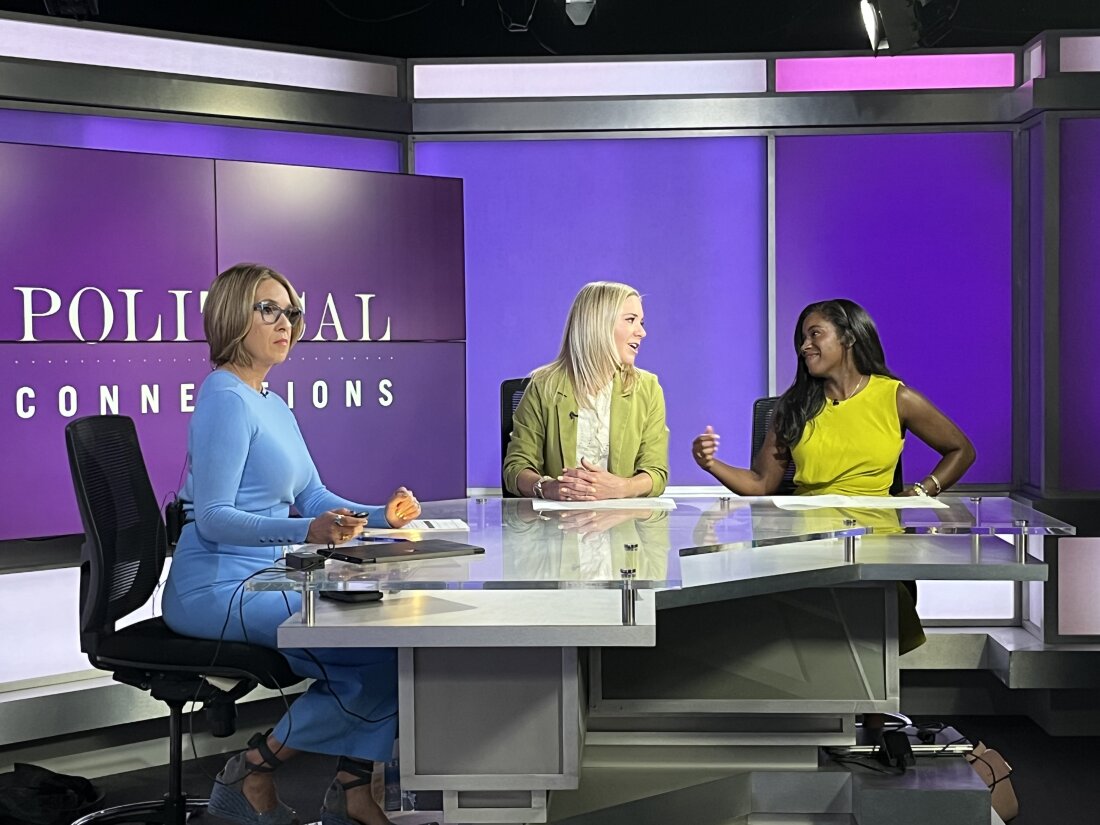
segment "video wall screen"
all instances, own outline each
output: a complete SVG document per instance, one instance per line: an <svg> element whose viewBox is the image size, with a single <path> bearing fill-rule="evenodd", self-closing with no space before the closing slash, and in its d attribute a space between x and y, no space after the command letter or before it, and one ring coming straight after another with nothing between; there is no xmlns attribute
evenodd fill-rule
<svg viewBox="0 0 1100 825"><path fill-rule="evenodd" d="M1060 171L1059 302L1059 351L1060 489L1067 491L1094 491L1100 488L1100 446L1093 434L1100 419L1100 383L1090 349L1093 329L1100 314L1100 242L1097 237L1100 226L1100 118L1074 118L1061 121Z"/></svg>
<svg viewBox="0 0 1100 825"><path fill-rule="evenodd" d="M1010 132L784 136L776 139L776 279L777 377L780 390L792 382L796 361L792 338L799 313L809 302L845 296L866 307L877 324L890 369L956 421L976 445L978 459L963 479L968 484L1009 484L1012 479L1012 140ZM939 456L910 434L902 457L907 481L933 469Z"/></svg>
<svg viewBox="0 0 1100 825"><path fill-rule="evenodd" d="M764 137L454 142L417 142L416 172L462 178L465 186L468 338L467 438L471 487L500 487L499 387L504 379L522 376L557 356L568 308L580 287L592 280L619 280L635 286L643 295L647 333L636 364L657 374L665 391L670 431L670 483L678 485L713 484L713 478L698 468L690 456L690 441L709 424L724 435L723 458L742 463L749 460L752 401L767 394L767 208L766 143Z"/></svg>
<svg viewBox="0 0 1100 825"><path fill-rule="evenodd" d="M157 496L177 488L185 459L187 422L198 386L209 371L200 315L206 289L218 271L240 260L260 261L284 272L304 296L307 334L286 363L270 373L271 387L291 402L323 478L335 491L367 501L379 501L401 483L425 499L463 496L465 489L464 418L465 377L461 182L362 172L0 143L0 217L6 229L0 252L0 416L10 471L0 481L0 540L80 532L62 435L66 422L84 415L116 413L134 416Z"/></svg>

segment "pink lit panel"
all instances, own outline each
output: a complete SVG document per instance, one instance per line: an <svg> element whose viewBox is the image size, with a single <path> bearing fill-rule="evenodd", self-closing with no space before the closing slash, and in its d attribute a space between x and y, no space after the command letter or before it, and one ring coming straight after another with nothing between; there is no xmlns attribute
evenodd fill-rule
<svg viewBox="0 0 1100 825"><path fill-rule="evenodd" d="M1010 87L1015 86L1015 56L1011 53L987 53L983 54L956 54L849 57L783 58L775 60L777 92L800 92Z"/></svg>

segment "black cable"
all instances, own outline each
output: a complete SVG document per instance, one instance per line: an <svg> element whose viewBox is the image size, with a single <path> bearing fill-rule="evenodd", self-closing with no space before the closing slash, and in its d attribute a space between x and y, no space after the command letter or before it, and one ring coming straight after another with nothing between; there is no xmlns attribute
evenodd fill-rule
<svg viewBox="0 0 1100 825"><path fill-rule="evenodd" d="M328 6L339 15L351 21L362 23L383 23L414 15L435 4L436 0L430 0L414 8L403 12L399 12L386 16L375 18L365 18L350 14L339 8L333 0L325 0Z"/></svg>
<svg viewBox="0 0 1100 825"><path fill-rule="evenodd" d="M368 724L378 724L392 718L397 715L398 710L376 719L365 717L348 709L344 704L336 692L332 690L331 694L341 709L348 715L358 719ZM307 648L300 648L319 668L325 681L330 681L323 663Z"/></svg>
<svg viewBox="0 0 1100 825"><path fill-rule="evenodd" d="M953 8L946 18L935 25L944 27L943 29L935 39L929 42L922 42L921 45L926 48L930 48L939 44L953 29L952 24L959 10L962 0L956 0Z"/></svg>
<svg viewBox="0 0 1100 825"><path fill-rule="evenodd" d="M282 573L286 571L286 566L270 566L256 571L239 582L230 595L225 618L217 642L217 646L210 666L213 667L225 637L233 610L233 600L237 600L238 615L245 643L247 643L247 631L244 621L243 613L244 589L247 582L260 575L271 573ZM350 710L346 707L337 693L334 690L331 694L343 712L368 724L378 724L396 716L398 710L376 719L369 718ZM194 706L198 699L198 690L191 702L192 708L189 729L193 757L206 777L216 784L223 784L216 777L210 777L201 764L194 738ZM292 708L281 686L277 688L286 708L286 715L288 719L288 728L286 740L290 738L293 722ZM331 681L322 662L309 649L301 649L317 666L326 682ZM288 618L293 614L287 595L283 590L282 595L287 608ZM302 568L303 573L324 566L323 560L308 567ZM286 743L281 741L272 754L277 756Z"/></svg>
<svg viewBox="0 0 1100 825"><path fill-rule="evenodd" d="M528 32L541 48L549 54L555 56L559 56L560 52L557 51L545 44L533 28L529 28Z"/></svg>
<svg viewBox="0 0 1100 825"><path fill-rule="evenodd" d="M905 773L905 769L889 767L867 757L862 757L850 756L846 757L835 755L831 755L833 760L841 764L851 764L877 772L890 775L899 776Z"/></svg>
<svg viewBox="0 0 1100 825"><path fill-rule="evenodd" d="M1008 779L1012 775L1013 770L1007 762L1004 763L1007 771L1003 776L998 777L995 767L981 755L971 753L970 756L974 759L982 762L985 766L989 768L991 777L993 781L987 786L991 794L1000 782Z"/></svg>
<svg viewBox="0 0 1100 825"><path fill-rule="evenodd" d="M502 24L506 31L513 33L524 33L529 31L530 24L537 8L539 0L534 0L531 6L530 11L524 23L516 23L508 12L506 12L503 6L503 0L497 0L497 6L501 19Z"/></svg>
<svg viewBox="0 0 1100 825"><path fill-rule="evenodd" d="M243 604L243 595L242 590L250 580L262 574L285 572L285 567L270 566L259 569L239 582L230 595L227 608L226 614L209 667L213 668L216 664L221 646L225 640L225 636L233 609L233 599L241 594L238 601L239 605ZM189 703L192 708L189 719L189 735L193 757L199 765L200 771L209 779L216 784L223 784L215 777L209 776L202 764L198 754L194 736L194 706L199 700L199 694L203 688L201 682L196 690L195 695ZM277 684L277 689L287 709L288 723L288 739L292 726L293 720L290 711L290 704L281 686ZM277 754L282 749L283 743L273 752ZM243 630L243 612L240 616ZM270 680L272 674L266 674ZM290 614L288 602L288 618Z"/></svg>

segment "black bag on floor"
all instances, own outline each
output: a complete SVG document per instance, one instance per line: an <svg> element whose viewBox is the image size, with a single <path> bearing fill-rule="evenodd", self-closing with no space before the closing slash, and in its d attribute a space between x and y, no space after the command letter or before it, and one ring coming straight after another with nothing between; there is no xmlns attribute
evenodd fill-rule
<svg viewBox="0 0 1100 825"><path fill-rule="evenodd" d="M103 795L88 779L53 772L35 765L16 763L12 772L0 775L0 825L67 825L101 801Z"/></svg>

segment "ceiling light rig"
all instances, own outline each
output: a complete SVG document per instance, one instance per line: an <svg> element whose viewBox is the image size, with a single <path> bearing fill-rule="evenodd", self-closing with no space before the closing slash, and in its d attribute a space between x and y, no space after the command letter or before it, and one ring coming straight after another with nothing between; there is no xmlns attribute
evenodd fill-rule
<svg viewBox="0 0 1100 825"><path fill-rule="evenodd" d="M99 15L99 0L43 0L48 15L55 16L71 17L79 20L83 20Z"/></svg>
<svg viewBox="0 0 1100 825"><path fill-rule="evenodd" d="M860 0L861 17L873 52L877 53L885 51L891 54L897 54L921 47L932 47L939 43L948 33L962 0Z"/></svg>
<svg viewBox="0 0 1100 825"><path fill-rule="evenodd" d="M596 0L565 0L565 7L566 13L573 24L577 26L581 26L586 25L596 5Z"/></svg>

